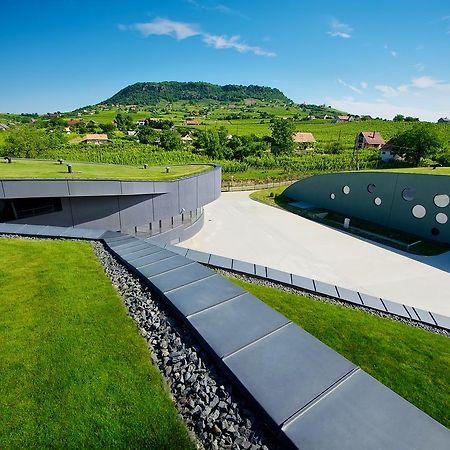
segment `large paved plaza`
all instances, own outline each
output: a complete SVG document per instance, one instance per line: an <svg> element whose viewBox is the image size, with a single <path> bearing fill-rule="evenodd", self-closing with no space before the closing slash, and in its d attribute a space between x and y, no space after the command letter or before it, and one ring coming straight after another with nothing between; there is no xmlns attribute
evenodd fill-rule
<svg viewBox="0 0 450 450"><path fill-rule="evenodd" d="M259 264L334 284L442 314L450 317L450 274L444 271L381 247L279 209L250 200L248 192L223 193L219 199L205 207L205 225L197 235L181 244L181 246ZM440 257L441 261L447 257Z"/></svg>

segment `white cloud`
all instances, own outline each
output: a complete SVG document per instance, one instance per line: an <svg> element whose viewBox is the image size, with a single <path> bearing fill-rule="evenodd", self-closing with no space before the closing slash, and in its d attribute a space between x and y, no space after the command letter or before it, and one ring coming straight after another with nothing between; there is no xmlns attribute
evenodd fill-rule
<svg viewBox="0 0 450 450"><path fill-rule="evenodd" d="M363 81L360 83L362 88L365 89L369 88L368 87L368 83L364 81Z"/></svg>
<svg viewBox="0 0 450 450"><path fill-rule="evenodd" d="M360 89L354 86L347 83L341 79L337 79L338 83L348 88L354 92L359 93L357 94L362 95L363 93Z"/></svg>
<svg viewBox="0 0 450 450"><path fill-rule="evenodd" d="M397 57L398 56L396 51L395 50L391 50L390 53L393 57Z"/></svg>
<svg viewBox="0 0 450 450"><path fill-rule="evenodd" d="M173 37L178 40L182 40L194 36L201 34L196 25L182 22L178 22L167 19L157 18L151 22L145 23L137 23L131 26L146 37L150 35L165 35Z"/></svg>
<svg viewBox="0 0 450 450"><path fill-rule="evenodd" d="M425 65L421 63L418 63L413 66L418 72L423 72L421 71L425 70Z"/></svg>
<svg viewBox="0 0 450 450"><path fill-rule="evenodd" d="M121 30L136 30L146 37L153 35L164 35L169 36L178 40L183 40L195 36L201 36L204 43L216 49L233 49L241 53L249 52L258 56L271 57L276 56L276 53L264 49L258 46L248 45L240 40L240 36L236 35L229 37L225 35L214 35L201 30L197 25L183 22L174 21L157 17L152 22L142 23L136 23L128 26L120 24L117 26Z"/></svg>
<svg viewBox="0 0 450 450"><path fill-rule="evenodd" d="M439 80L435 79L430 76L424 76L422 77L416 78L412 80L412 85L415 87L422 89L426 89L435 87L440 85L443 83Z"/></svg>
<svg viewBox="0 0 450 450"><path fill-rule="evenodd" d="M234 49L240 53L251 52L259 56L273 57L277 55L273 52L269 52L257 46L251 46L240 41L240 36L236 35L234 36L228 37L224 35L217 35L203 34L203 41L208 45L214 48L219 49Z"/></svg>
<svg viewBox="0 0 450 450"><path fill-rule="evenodd" d="M397 88L387 85L377 85L376 84L375 89L379 91L383 94L383 97L389 98L393 97L397 97L400 93Z"/></svg>
<svg viewBox="0 0 450 450"><path fill-rule="evenodd" d="M328 31L327 34L333 37L339 37L344 39L348 39L352 37L352 33L353 29L347 24L341 22L335 18L331 18L333 19L330 22L330 26L331 30Z"/></svg>

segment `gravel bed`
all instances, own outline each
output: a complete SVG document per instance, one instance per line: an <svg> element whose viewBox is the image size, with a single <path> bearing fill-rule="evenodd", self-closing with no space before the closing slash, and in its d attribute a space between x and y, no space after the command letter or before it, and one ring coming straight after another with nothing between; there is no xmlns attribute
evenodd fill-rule
<svg viewBox="0 0 450 450"><path fill-rule="evenodd" d="M430 332L448 337L450 337L450 332L441 328L433 326L420 322L398 316L366 307L362 305L358 305L343 301L338 299L322 296L305 291L299 288L292 287L278 282L236 272L235 271L222 269L211 266L209 267L224 276L229 276L251 283L274 288L287 292L305 296L325 303L335 304L343 307L357 310L361 310L369 314L404 323L408 325L423 329Z"/></svg>
<svg viewBox="0 0 450 450"><path fill-rule="evenodd" d="M148 342L153 360L165 377L182 418L197 439L199 448L214 449L259 450L282 449L280 445L270 433L245 399L227 380L220 372L216 364L204 353L187 327L170 312L161 299L120 263L98 242L94 242L93 247L108 276L121 295L130 315L136 322L142 335Z"/></svg>

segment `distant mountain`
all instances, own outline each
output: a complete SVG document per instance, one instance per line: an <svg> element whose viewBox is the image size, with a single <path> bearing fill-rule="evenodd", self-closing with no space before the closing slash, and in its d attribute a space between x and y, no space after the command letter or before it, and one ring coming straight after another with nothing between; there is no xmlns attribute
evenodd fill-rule
<svg viewBox="0 0 450 450"><path fill-rule="evenodd" d="M238 85L226 85L222 86L204 82L185 82L166 81L162 82L142 82L133 84L126 87L108 99L100 103L104 105L118 104L123 105L151 105L163 100L171 102L182 100L191 101L202 101L211 100L227 102L235 102L249 98L264 101L277 100L287 103L292 102L281 91L275 88L253 85L246 86Z"/></svg>

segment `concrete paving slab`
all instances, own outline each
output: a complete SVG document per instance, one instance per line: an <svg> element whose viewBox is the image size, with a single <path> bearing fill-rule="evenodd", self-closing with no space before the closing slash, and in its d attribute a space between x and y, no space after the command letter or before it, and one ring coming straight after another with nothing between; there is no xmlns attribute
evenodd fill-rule
<svg viewBox="0 0 450 450"><path fill-rule="evenodd" d="M432 314L438 325L443 328L450 330L450 317L443 316L435 313Z"/></svg>
<svg viewBox="0 0 450 450"><path fill-rule="evenodd" d="M361 299L356 291L355 291L340 287L341 286L336 286L337 292L338 290L339 297L343 300L349 301L349 302L357 304L362 305L362 303Z"/></svg>
<svg viewBox="0 0 450 450"><path fill-rule="evenodd" d="M172 290L207 277L214 273L213 271L202 265L194 262L191 264L180 267L169 272L151 277L148 278L155 286L159 290L164 293L168 291Z"/></svg>
<svg viewBox="0 0 450 450"><path fill-rule="evenodd" d="M138 249L142 248L143 241L136 238L132 238L134 239L131 241L124 241L119 245L117 245L113 248L115 252L121 255L126 253L135 248ZM144 245L148 245L148 244L144 242Z"/></svg>
<svg viewBox="0 0 450 450"><path fill-rule="evenodd" d="M353 364L296 325L291 323L264 338L224 359L224 363L259 405L261 405L274 422L279 425L355 368Z"/></svg>
<svg viewBox="0 0 450 450"><path fill-rule="evenodd" d="M289 320L250 294L245 294L224 302L193 315L188 316L188 320L197 332L214 352L221 358L249 344L288 323Z"/></svg>
<svg viewBox="0 0 450 450"><path fill-rule="evenodd" d="M194 250L189 249L186 254L186 257L197 262L207 264L211 255L209 253L201 252Z"/></svg>
<svg viewBox="0 0 450 450"><path fill-rule="evenodd" d="M255 266L254 264L243 261L233 259L232 266L232 270L236 270L235 271L253 275L255 274Z"/></svg>
<svg viewBox="0 0 450 450"><path fill-rule="evenodd" d="M125 257L132 256L137 252L144 249L151 247L151 245L145 242L138 243L140 244L125 247L125 248L119 247L116 251L121 257Z"/></svg>
<svg viewBox="0 0 450 450"><path fill-rule="evenodd" d="M232 259L229 258L216 255L211 255L210 259L208 264L222 268L227 269L231 269L232 267Z"/></svg>
<svg viewBox="0 0 450 450"><path fill-rule="evenodd" d="M169 244L164 247L169 250L182 256L186 256L188 249L172 245Z"/></svg>
<svg viewBox="0 0 450 450"><path fill-rule="evenodd" d="M202 279L196 282L169 292L165 295L184 316L196 313L202 310L218 304L237 296L246 293L243 289L233 283L218 275L214 274L213 276Z"/></svg>
<svg viewBox="0 0 450 450"><path fill-rule="evenodd" d="M294 286L314 292L315 288L314 283L312 279L293 274L292 275L292 283Z"/></svg>
<svg viewBox="0 0 450 450"><path fill-rule="evenodd" d="M426 449L441 450L450 448L450 431L361 370L358 370L339 386L284 427L283 431L297 447L303 450L317 450L321 449L334 450L376 450L385 449L408 450L422 450Z"/></svg>
<svg viewBox="0 0 450 450"><path fill-rule="evenodd" d="M414 308L414 309L416 313L419 317L421 321L432 325L436 325L436 324L433 318L428 311L424 311L424 310L418 308Z"/></svg>
<svg viewBox="0 0 450 450"><path fill-rule="evenodd" d="M149 277L164 273L182 266L193 263L189 260L179 255L172 254L172 256L168 258L162 260L149 265L147 265L139 269L139 272L144 276L148 278Z"/></svg>
<svg viewBox="0 0 450 450"><path fill-rule="evenodd" d="M128 236L120 232L112 231L107 231L102 235L102 239L105 240L110 240L112 241L121 238L126 237Z"/></svg>
<svg viewBox="0 0 450 450"><path fill-rule="evenodd" d="M99 240L106 230L102 229L87 229L83 228L81 234L82 232L81 237L85 239Z"/></svg>
<svg viewBox="0 0 450 450"><path fill-rule="evenodd" d="M268 267L267 270L267 277L276 281L279 282L287 284L291 284L291 278L290 273L285 272L274 269Z"/></svg>
<svg viewBox="0 0 450 450"><path fill-rule="evenodd" d="M328 283L322 282L317 280L313 280L315 281L316 292L322 294L332 297L338 297L338 293L335 286Z"/></svg>
<svg viewBox="0 0 450 450"><path fill-rule="evenodd" d="M385 311L387 311L386 310L380 298L367 294L359 292L364 305L378 310Z"/></svg>
<svg viewBox="0 0 450 450"><path fill-rule="evenodd" d="M39 234L45 227L46 229L46 225L25 225L25 227L21 229L21 234L24 235L35 236Z"/></svg>
<svg viewBox="0 0 450 450"><path fill-rule="evenodd" d="M127 255L127 258L126 258L129 263L133 263L135 262L139 265L141 258L161 251L164 250L160 247L148 245L147 246L147 247L141 250L137 251L131 255Z"/></svg>
<svg viewBox="0 0 450 450"><path fill-rule="evenodd" d="M118 248L123 245L124 245L135 242L139 242L140 241L136 238L131 236L127 236L123 239L119 238L118 239L110 240L105 240L109 247L113 249Z"/></svg>
<svg viewBox="0 0 450 450"><path fill-rule="evenodd" d="M260 266L262 265L255 264L255 275L266 278L267 276L267 268L264 266Z"/></svg>
<svg viewBox="0 0 450 450"><path fill-rule="evenodd" d="M404 306L401 304L384 299L382 299L388 311L399 316L404 317L409 319L410 317Z"/></svg>
<svg viewBox="0 0 450 450"><path fill-rule="evenodd" d="M23 224L15 224L3 223L1 224L0 225L0 232L5 233L9 233L13 234L17 233L26 226Z"/></svg>
<svg viewBox="0 0 450 450"><path fill-rule="evenodd" d="M61 237L66 230L66 228L65 227L53 226L48 226L39 232L39 236L46 237Z"/></svg>
<svg viewBox="0 0 450 450"><path fill-rule="evenodd" d="M138 270L146 266L174 256L172 252L162 249L159 251L155 251L148 254L129 263L134 265Z"/></svg>

